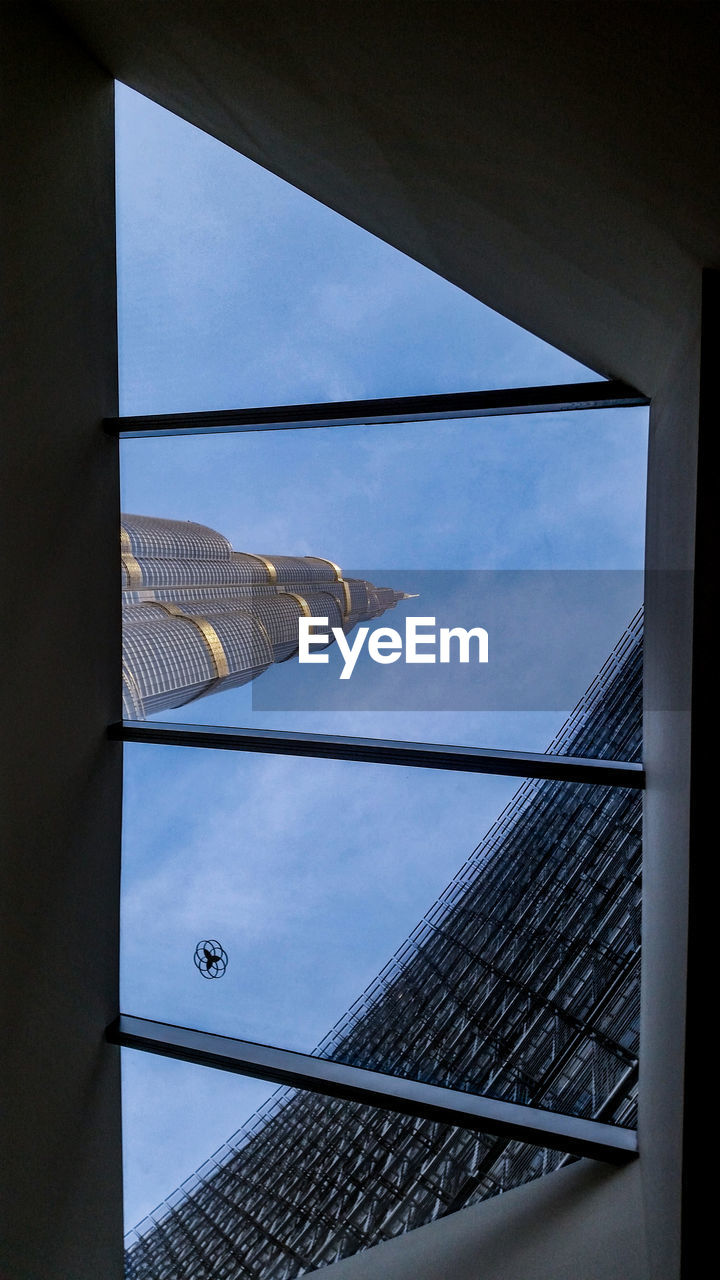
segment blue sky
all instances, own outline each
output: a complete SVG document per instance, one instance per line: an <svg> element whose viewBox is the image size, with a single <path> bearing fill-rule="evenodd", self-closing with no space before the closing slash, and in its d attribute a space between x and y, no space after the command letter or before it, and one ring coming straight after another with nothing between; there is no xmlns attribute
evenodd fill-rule
<svg viewBox="0 0 720 1280"><path fill-rule="evenodd" d="M137 746L127 748L123 891L123 1010L311 1049L413 927L515 791L512 780ZM118 250L122 413L151 413L586 380L598 376L209 137L123 87L118 88ZM403 572L466 570L629 570L642 566L646 429L644 410L618 410L429 424L131 441L122 446L124 510L210 523L246 552L320 555L408 590ZM272 1090L263 1084L124 1052L126 1224L133 1225L222 1143ZM366 711L259 711L247 689L183 708L182 719L542 749L565 716L560 712ZM191 963L200 936L221 938L231 956L228 974L217 983L202 982ZM601 598L603 652L628 619L623 595L616 612Z"/></svg>

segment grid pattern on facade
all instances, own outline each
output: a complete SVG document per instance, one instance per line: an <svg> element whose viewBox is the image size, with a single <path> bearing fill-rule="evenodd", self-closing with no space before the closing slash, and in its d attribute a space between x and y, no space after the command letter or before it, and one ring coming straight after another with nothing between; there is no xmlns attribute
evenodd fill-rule
<svg viewBox="0 0 720 1280"><path fill-rule="evenodd" d="M527 782L396 955L314 1052L321 1056L627 1126L635 1123L639 1005L641 797L631 790L564 782ZM491 1137L284 1087L191 1178L130 1235L126 1257L128 1280L209 1280L216 1277L289 1280L478 1200L500 1193L560 1166L568 1157L514 1140ZM641 747L642 621L639 614L550 748L556 753L636 760Z"/></svg>
<svg viewBox="0 0 720 1280"><path fill-rule="evenodd" d="M134 515L122 515L121 520L121 548L137 558L150 559L160 558L230 560L233 554L231 544L223 535L208 527L194 522Z"/></svg>
<svg viewBox="0 0 720 1280"><path fill-rule="evenodd" d="M123 713L126 718L141 719L154 712L180 707L204 695L250 682L275 662L285 661L297 652L299 616L327 617L329 626L350 631L357 623L380 615L403 598L403 593L355 579L344 579L338 565L318 557L263 556L233 551L228 540L211 529L193 523L123 515L121 527L121 556L123 591Z"/></svg>

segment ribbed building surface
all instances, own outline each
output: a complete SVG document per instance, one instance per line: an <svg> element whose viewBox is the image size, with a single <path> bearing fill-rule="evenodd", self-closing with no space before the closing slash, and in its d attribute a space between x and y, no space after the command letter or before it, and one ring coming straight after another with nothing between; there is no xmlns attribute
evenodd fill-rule
<svg viewBox="0 0 720 1280"><path fill-rule="evenodd" d="M121 551L123 603L123 711L125 718L142 719L152 713L182 706L202 696L248 683L276 662L285 661L297 652L299 616L328 617L329 628L340 627L347 633L358 623L378 616L404 598L404 594L357 579L345 579L338 565L319 557L264 556L234 551L228 540L214 530L196 523L124 514L121 519Z"/></svg>
<svg viewBox="0 0 720 1280"><path fill-rule="evenodd" d="M606 786L528 781L411 936L315 1053L353 1064L624 1125L635 1124L639 998L641 803L639 792ZM129 1236L125 1271L130 1280L290 1280L459 1208L517 1186L559 1166L567 1158L554 1152L290 1089L281 1089L207 1163ZM638 760L641 742L642 626L639 614L550 749L564 754Z"/></svg>

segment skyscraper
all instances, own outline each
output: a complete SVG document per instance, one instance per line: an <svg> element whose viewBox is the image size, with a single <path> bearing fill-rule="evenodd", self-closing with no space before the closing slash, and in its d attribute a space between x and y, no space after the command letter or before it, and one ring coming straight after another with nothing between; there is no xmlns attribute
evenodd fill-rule
<svg viewBox="0 0 720 1280"><path fill-rule="evenodd" d="M641 805L639 792L605 785L526 781L443 894L373 983L316 1049L315 1054L350 1064L626 1126L635 1123L639 1003ZM126 1258L128 1280L193 1280L253 1276L261 1280L288 1280L553 1170L569 1158L557 1152L311 1093L283 1088L130 1236ZM549 750L567 755L638 760L641 746L642 619L639 613Z"/></svg>
<svg viewBox="0 0 720 1280"><path fill-rule="evenodd" d="M299 616L327 617L330 628L341 627L347 633L358 623L380 615L404 598L404 593L343 576L340 566L321 557L266 556L235 551L222 534L193 522L129 515L121 517L121 550L123 598L123 701L125 718L142 719L148 714L181 706L205 695L248 683L274 663L285 661L297 653Z"/></svg>

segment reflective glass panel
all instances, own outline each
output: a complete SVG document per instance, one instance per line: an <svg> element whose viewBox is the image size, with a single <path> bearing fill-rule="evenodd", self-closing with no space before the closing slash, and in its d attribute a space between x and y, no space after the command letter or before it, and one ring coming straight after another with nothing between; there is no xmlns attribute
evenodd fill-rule
<svg viewBox="0 0 720 1280"><path fill-rule="evenodd" d="M126 716L225 724L542 750L590 683L642 602L646 411L634 409L431 423L127 441L123 446L123 502L124 518L126 655L137 689L126 678ZM303 626L313 638L298 652ZM421 639L411 653L411 627Z"/></svg>
<svg viewBox="0 0 720 1280"><path fill-rule="evenodd" d="M125 1011L306 1050L354 1064L626 1125L635 1123L639 991L641 794L611 787L480 778L374 766L130 746L128 756L123 925ZM364 1248L386 1235L420 1224L434 1195L436 1214L484 1198L556 1167L564 1157L432 1126L416 1149L422 1125L347 1104L282 1093L256 1115L257 1086L222 1112L252 1119L152 1216L160 1225L143 1224L132 1265L159 1265L159 1249L176 1249L211 1248L214 1267L223 1260L222 1230L264 1259L262 1275L280 1275ZM640 649L631 644L604 685L590 693L566 731L565 746L573 753L637 757L640 739ZM224 1075L194 1069L196 1084L180 1091L177 1109L159 1080L176 1065L162 1063L144 1083L142 1066L125 1075L129 1114L148 1114L147 1088L162 1092L157 1124L175 1126L180 1157L187 1160L201 1143L204 1100L227 1093ZM288 1190L319 1198L310 1256L299 1247L286 1191L279 1212L275 1196L288 1158ZM210 933L227 949L228 969L217 981L204 981L191 960L197 938ZM158 1145L151 1116L149 1129L131 1139L141 1168L143 1144ZM238 1210L240 1187L257 1209L251 1229ZM421 1204L407 1189L425 1187L425 1173L439 1174ZM208 1124L208 1153L218 1140L218 1123ZM152 1175L133 1204L151 1195ZM374 1208L366 1197L380 1186L383 1192ZM316 1160L326 1173L314 1188ZM357 1236L357 1215L371 1227Z"/></svg>
<svg viewBox="0 0 720 1280"><path fill-rule="evenodd" d="M641 409L487 420L125 442L123 449L123 508L150 519L123 526L124 598L138 625L124 675L130 716L544 750L553 734L556 752L636 759L640 748L641 618L623 632L641 603L647 418ZM638 793L572 784L518 784L500 778L132 745L127 750L123 891L123 1008L128 1012L310 1051L360 1065L625 1124L634 1122L638 994L640 802ZM122 86L118 90L118 179L122 413L157 413L576 381L597 377L366 232ZM128 1274L135 1277L249 1273L288 1279L556 1167L562 1156L319 1097L267 1090L263 1084L136 1054L123 1054L128 1223L167 1197L132 1242ZM488 668L394 663L371 658L369 638L344 686L338 639L323 664L299 664L295 650L308 596L351 643L363 626L404 629L408 615L489 633Z"/></svg>
<svg viewBox="0 0 720 1280"><path fill-rule="evenodd" d="M637 1047L641 794L626 789L573 783L527 782L519 788L509 780L372 765L135 746L128 749L123 912L123 1008L138 1015L327 1056L355 1065L584 1115L594 1115L634 1066ZM631 757L639 750L639 669L630 655L602 699L586 704L567 742L573 753L602 753L613 740Z"/></svg>
<svg viewBox="0 0 720 1280"><path fill-rule="evenodd" d="M130 744L126 746L122 934L123 938L122 1009L137 1015L310 1052L378 973L442 891L518 786L513 780L376 765ZM229 956L227 971L219 980L204 980L192 962L197 942L217 939Z"/></svg>
<svg viewBox="0 0 720 1280"><path fill-rule="evenodd" d="M189 1276L235 1276L244 1272L267 1280L286 1280L354 1254L468 1204L541 1176L563 1162L562 1154L316 1094L279 1089L249 1116L245 1082L215 1071L123 1051L126 1108L143 1092L161 1104L147 1109L147 1125L140 1134L125 1120L127 1208L137 1203L132 1184L134 1164L146 1157L165 1169L161 1203L155 1204L128 1234L126 1272L134 1280L183 1280ZM202 1097L210 1130L225 1111L230 1136L183 1181L177 1163L183 1136L189 1090ZM174 1103L180 1125L169 1118Z"/></svg>

